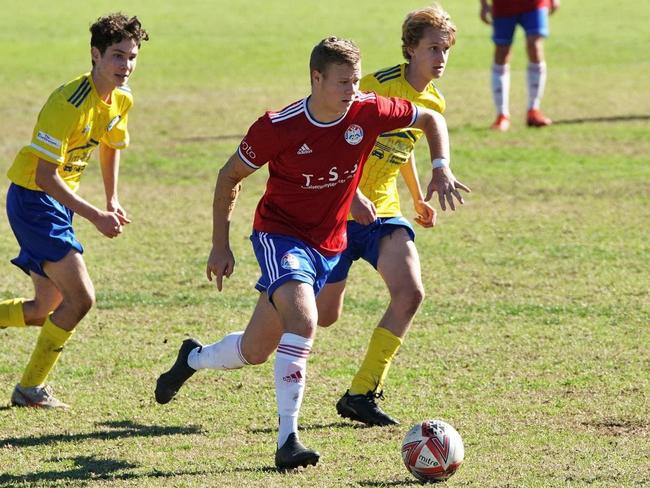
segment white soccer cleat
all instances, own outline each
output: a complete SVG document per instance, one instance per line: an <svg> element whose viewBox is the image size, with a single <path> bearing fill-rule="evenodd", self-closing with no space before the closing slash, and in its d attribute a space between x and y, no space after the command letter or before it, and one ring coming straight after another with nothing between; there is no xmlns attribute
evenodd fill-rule
<svg viewBox="0 0 650 488"><path fill-rule="evenodd" d="M66 409L70 406L54 397L52 387L49 385L40 385L33 387L23 387L17 384L11 397L11 403L13 406L39 408L53 408Z"/></svg>

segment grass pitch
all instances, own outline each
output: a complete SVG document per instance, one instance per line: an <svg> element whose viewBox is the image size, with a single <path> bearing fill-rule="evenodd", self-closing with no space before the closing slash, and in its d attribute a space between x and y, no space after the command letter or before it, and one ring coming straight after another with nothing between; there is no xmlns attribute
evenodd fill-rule
<svg viewBox="0 0 650 488"><path fill-rule="evenodd" d="M18 410L6 406L35 341L38 330L0 330L0 398L0 485L13 486L406 486L417 485L400 463L399 444L411 424L426 418L442 418L453 424L465 439L466 462L447 485L481 487L634 487L649 485L650 302L649 297L650 155L650 61L641 48L650 42L649 7L642 2L619 3L614 13L606 1L566 2L551 20L552 33L546 47L550 75L543 107L557 123L544 131L525 129L524 46L518 31L513 59L512 101L513 129L504 135L486 131L493 115L488 82L492 48L489 29L478 20L478 2L445 1L460 31L441 88L447 98L455 174L474 189L459 212L440 214L437 228L417 233L427 297L389 374L384 407L404 423L388 429L366 429L336 417L335 402L346 389L388 300L382 282L363 262L352 268L344 315L337 325L319 332L309 364L309 380L301 417L302 439L324 455L318 468L282 475L272 469L276 423L272 364L225 373L200 372L170 405L159 407L152 398L156 376L170 365L182 339L191 334L207 343L243 326L256 299L252 286L259 273L248 239L253 209L263 190L263 171L246 181L231 233L238 268L221 295L205 279L204 268L210 246L212 189L217 170L236 147L245 130L264 110L281 108L308 92L308 55L314 44L329 33L356 39L362 49L364 73L400 62L399 26L406 12L422 2L267 2L186 1L181 5L148 1L79 3L63 0L55 8L24 1L13 14L0 17L0 134L0 171L5 172L18 149L28 141L36 115L52 88L89 68L87 27L93 18L118 9L139 15L153 38L145 44L131 85L137 101L130 120L133 144L123 157L120 198L135 221L118 240L108 241L80 218L76 224L97 291L98 305L82 323L50 378L62 399L75 407L68 413ZM0 221L0 299L31 293L30 281L7 262L18 250L5 218ZM101 206L102 181L95 164L84 178L80 194ZM419 161L426 162L426 149L420 146ZM404 193L405 215L413 214Z"/></svg>

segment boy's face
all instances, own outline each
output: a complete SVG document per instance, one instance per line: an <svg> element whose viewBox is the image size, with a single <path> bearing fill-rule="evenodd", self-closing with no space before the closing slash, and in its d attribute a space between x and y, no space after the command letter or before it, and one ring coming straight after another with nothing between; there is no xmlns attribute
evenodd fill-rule
<svg viewBox="0 0 650 488"><path fill-rule="evenodd" d="M135 41L131 39L125 39L120 42L109 46L102 55L96 47L91 47L91 55L95 64L93 70L98 82L105 86L112 88L127 84L129 78L136 66L136 60L139 49Z"/></svg>
<svg viewBox="0 0 650 488"><path fill-rule="evenodd" d="M411 57L410 64L412 69L422 76L430 80L439 78L443 75L446 65L451 47L448 35L440 30L429 26L425 30L417 46L407 48Z"/></svg>
<svg viewBox="0 0 650 488"><path fill-rule="evenodd" d="M331 64L326 67L323 73L315 70L312 73L312 91L315 96L319 98L321 102L333 112L342 113L346 112L352 103L354 97L358 90L361 73L361 69L360 62L354 65L348 64Z"/></svg>

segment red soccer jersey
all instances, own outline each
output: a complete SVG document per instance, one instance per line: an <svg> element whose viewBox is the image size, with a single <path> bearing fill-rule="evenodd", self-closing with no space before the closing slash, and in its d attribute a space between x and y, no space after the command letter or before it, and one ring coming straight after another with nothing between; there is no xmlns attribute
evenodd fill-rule
<svg viewBox="0 0 650 488"><path fill-rule="evenodd" d="M238 148L238 156L254 170L269 162L269 175L265 192L257 206L253 228L258 231L280 234L298 238L326 256L333 256L346 248L346 221L352 199L357 188L363 165L379 134L396 129L410 126L417 118L417 107L404 99L380 97L372 93L359 93L344 116L330 123L320 123L312 117L308 109L308 98L295 102L279 112L268 112L253 124Z"/></svg>
<svg viewBox="0 0 650 488"><path fill-rule="evenodd" d="M492 7L492 15L495 17L500 17L516 15L528 12L537 9L545 7L550 7L550 0L493 0Z"/></svg>

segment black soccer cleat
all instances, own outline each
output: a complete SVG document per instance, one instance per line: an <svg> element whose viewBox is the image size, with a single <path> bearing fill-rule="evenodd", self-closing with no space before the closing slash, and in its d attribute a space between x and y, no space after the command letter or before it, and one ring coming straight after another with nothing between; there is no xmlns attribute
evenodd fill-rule
<svg viewBox="0 0 650 488"><path fill-rule="evenodd" d="M391 417L380 409L376 402L376 398L383 399L383 393L378 394L371 392L364 394L350 395L349 389L340 399L336 405L337 412L342 417L361 422L370 426L381 426L398 425L399 421Z"/></svg>
<svg viewBox="0 0 650 488"><path fill-rule="evenodd" d="M280 470L285 470L298 468L299 466L306 467L310 465L314 466L318 463L320 456L318 452L307 448L299 442L295 433L291 433L281 448L278 448L275 455L275 465Z"/></svg>
<svg viewBox="0 0 650 488"><path fill-rule="evenodd" d="M181 387L196 371L188 365L187 360L189 355L192 350L198 347L202 347L201 343L195 339L191 338L185 340L180 347L176 361L172 367L166 372L160 375L156 383L155 396L156 401L160 404L165 404L171 401L177 393Z"/></svg>

